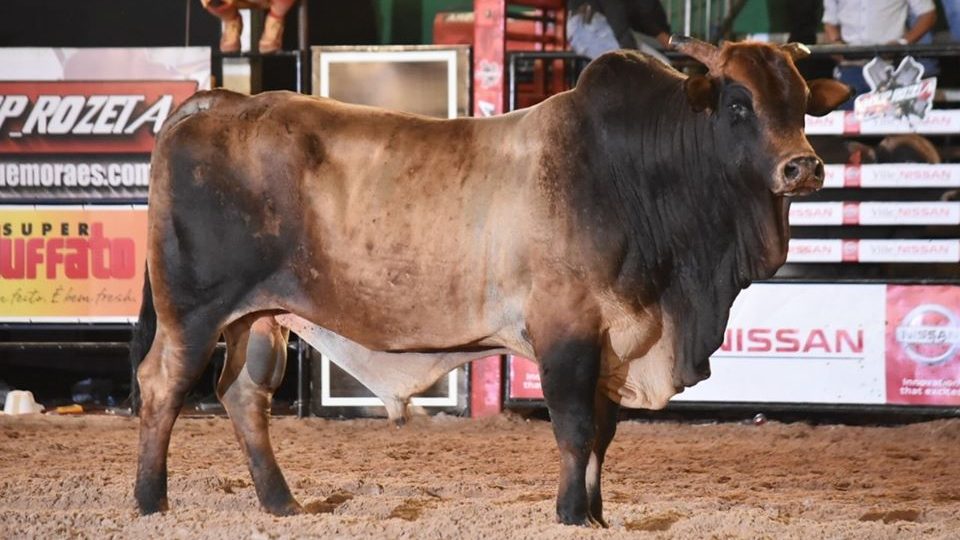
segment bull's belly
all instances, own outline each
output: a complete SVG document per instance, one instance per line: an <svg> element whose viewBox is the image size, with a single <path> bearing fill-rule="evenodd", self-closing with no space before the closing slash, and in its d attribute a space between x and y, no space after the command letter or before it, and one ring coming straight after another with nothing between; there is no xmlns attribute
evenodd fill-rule
<svg viewBox="0 0 960 540"><path fill-rule="evenodd" d="M447 373L471 361L482 357L507 353L508 349L495 349L467 352L441 352L423 353L419 352L397 353L374 351L344 337L293 314L283 314L276 317L278 323L296 333L313 347L360 382L383 401L391 419L402 418L410 397L426 390Z"/></svg>

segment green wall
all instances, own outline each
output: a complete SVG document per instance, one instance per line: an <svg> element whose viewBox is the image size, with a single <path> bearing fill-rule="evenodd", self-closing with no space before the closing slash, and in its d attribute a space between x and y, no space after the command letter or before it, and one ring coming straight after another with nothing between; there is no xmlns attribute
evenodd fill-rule
<svg viewBox="0 0 960 540"><path fill-rule="evenodd" d="M473 0L377 0L379 27L379 38L381 44L427 44L432 43L432 34L433 20L437 12L446 11L473 11Z"/></svg>
<svg viewBox="0 0 960 540"><path fill-rule="evenodd" d="M432 44L432 34L433 20L437 12L445 11L472 11L474 0L376 0L379 26L379 43L384 44ZM734 33L739 35L751 33L785 32L787 24L786 16L788 0L747 0L746 4L734 23ZM674 5L671 23L675 31L681 31L683 27L682 12L682 2L672 0ZM703 15L695 10L693 14L694 29L696 33L702 32ZM713 0L715 10L721 8L722 0ZM666 5L670 0L663 0Z"/></svg>
<svg viewBox="0 0 960 540"><path fill-rule="evenodd" d="M787 32L787 3L791 0L748 0L745 6L734 23L733 30L735 34Z"/></svg>

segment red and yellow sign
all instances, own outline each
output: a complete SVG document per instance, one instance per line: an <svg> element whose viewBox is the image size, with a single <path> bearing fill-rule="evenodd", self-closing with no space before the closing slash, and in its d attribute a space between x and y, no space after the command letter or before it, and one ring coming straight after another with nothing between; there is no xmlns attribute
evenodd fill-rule
<svg viewBox="0 0 960 540"><path fill-rule="evenodd" d="M147 214L145 206L46 206L40 207L0 206L0 320L27 322L83 321L88 322L124 321L136 318L140 307L146 249Z"/></svg>

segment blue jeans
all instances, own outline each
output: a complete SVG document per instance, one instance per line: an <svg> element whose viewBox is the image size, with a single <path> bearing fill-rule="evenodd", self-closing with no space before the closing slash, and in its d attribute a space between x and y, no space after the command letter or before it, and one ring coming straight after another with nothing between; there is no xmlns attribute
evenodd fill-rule
<svg viewBox="0 0 960 540"><path fill-rule="evenodd" d="M859 95L871 91L870 87L863 75L863 66L857 65L838 65L834 71L834 78L850 86L853 91L851 98L840 106L837 110L853 110L854 98Z"/></svg>
<svg viewBox="0 0 960 540"><path fill-rule="evenodd" d="M607 52L617 50L621 48L605 16L601 13L594 13L589 24L585 23L581 14L572 14L567 21L567 34L571 49L579 55L593 59ZM658 50L638 38L637 43L640 51L653 57L670 66L669 60Z"/></svg>
<svg viewBox="0 0 960 540"><path fill-rule="evenodd" d="M589 23L585 22L583 16L579 14L572 14L567 21L567 35L572 50L578 54L593 59L607 52L616 50L620 48L619 44L605 16L601 13L594 13Z"/></svg>
<svg viewBox="0 0 960 540"><path fill-rule="evenodd" d="M942 0L941 2L951 35L954 41L960 41L960 0Z"/></svg>

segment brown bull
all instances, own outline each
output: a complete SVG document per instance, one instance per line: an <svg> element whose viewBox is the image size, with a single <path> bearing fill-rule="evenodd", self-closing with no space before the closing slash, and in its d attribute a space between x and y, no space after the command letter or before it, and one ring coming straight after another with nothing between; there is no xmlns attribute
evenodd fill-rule
<svg viewBox="0 0 960 540"><path fill-rule="evenodd" d="M143 514L166 509L166 457L171 430L187 391L201 373L220 334L227 336L228 357L218 390L244 448L261 505L277 515L301 512L274 459L266 429L270 398L284 372L283 333L273 317L317 343L359 355L369 382L380 369L397 370L409 362L412 372L426 378L487 351L507 350L536 359L562 460L556 515L562 523L603 524L600 467L615 429L618 406L661 408L673 394L709 376L708 356L719 346L731 303L752 280L768 277L785 261L788 237L786 196L815 190L822 184L823 168L803 134L804 113L824 114L848 98L847 88L832 81L803 82L793 63L801 48L729 43L721 49L685 38L677 46L709 67L708 75L689 77L629 51L604 55L585 69L577 88L523 111L488 119L437 120L285 93L246 97L222 91L201 93L184 104L163 126L153 155L149 218L148 280L142 315L145 341L154 312L157 330L138 375L142 391L140 454L135 496ZM394 394L405 399L416 380Z"/></svg>

